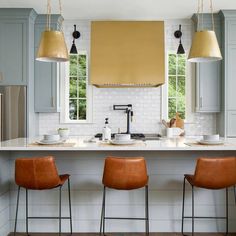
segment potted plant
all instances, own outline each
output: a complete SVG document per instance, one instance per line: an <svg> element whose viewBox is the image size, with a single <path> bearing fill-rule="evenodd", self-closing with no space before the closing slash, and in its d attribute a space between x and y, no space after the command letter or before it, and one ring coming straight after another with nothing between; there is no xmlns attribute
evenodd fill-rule
<svg viewBox="0 0 236 236"><path fill-rule="evenodd" d="M67 128L59 128L58 131L58 133L62 139L64 139L68 138L69 134L69 129Z"/></svg>

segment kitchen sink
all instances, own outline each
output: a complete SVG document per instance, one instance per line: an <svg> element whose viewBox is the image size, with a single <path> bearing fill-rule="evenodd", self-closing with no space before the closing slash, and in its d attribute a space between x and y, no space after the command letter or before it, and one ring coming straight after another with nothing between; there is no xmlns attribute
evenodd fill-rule
<svg viewBox="0 0 236 236"><path fill-rule="evenodd" d="M135 133L131 133L131 138L134 139L146 141L144 140L160 140L161 136L160 134L151 134ZM102 135L103 134L99 133L95 135L95 138L99 138L102 139ZM113 137L111 138L114 138L115 134L114 132L111 136Z"/></svg>
<svg viewBox="0 0 236 236"><path fill-rule="evenodd" d="M159 134L145 134L145 138L142 140L160 140L162 136Z"/></svg>

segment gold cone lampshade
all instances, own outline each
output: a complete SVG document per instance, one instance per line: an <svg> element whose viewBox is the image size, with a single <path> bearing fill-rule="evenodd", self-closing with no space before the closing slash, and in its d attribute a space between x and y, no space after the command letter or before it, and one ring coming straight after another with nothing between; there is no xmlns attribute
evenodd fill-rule
<svg viewBox="0 0 236 236"><path fill-rule="evenodd" d="M218 43L215 32L213 31L205 30L207 31L201 31L195 32L194 38L193 39L192 44L188 58L189 62L209 62L213 61L222 60L222 57Z"/></svg>
<svg viewBox="0 0 236 236"><path fill-rule="evenodd" d="M40 42L37 54L37 56L36 60L40 61L49 62L64 62L69 60L68 52L67 47L65 41L63 32L59 31L47 30L42 33Z"/></svg>

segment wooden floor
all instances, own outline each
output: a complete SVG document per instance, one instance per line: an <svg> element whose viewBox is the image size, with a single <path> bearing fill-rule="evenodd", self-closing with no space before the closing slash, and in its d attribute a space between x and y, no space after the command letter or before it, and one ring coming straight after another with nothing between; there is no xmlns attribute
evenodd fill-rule
<svg viewBox="0 0 236 236"><path fill-rule="evenodd" d="M109 233L105 235L108 236L145 236L145 234L143 233ZM180 233L151 233L148 235L153 236L182 236L182 234ZM225 236L225 234L221 233L196 233L193 235L198 236ZM56 233L30 233L29 236L58 236L58 234ZM98 233L73 233L73 236L100 236L100 234ZM24 233L17 233L16 236L26 236L26 234ZM236 236L236 233L229 233L228 236ZM67 233L63 233L62 236L69 236L71 235ZM184 234L187 236L191 236L191 233L187 233L189 234ZM14 236L12 232L9 236Z"/></svg>

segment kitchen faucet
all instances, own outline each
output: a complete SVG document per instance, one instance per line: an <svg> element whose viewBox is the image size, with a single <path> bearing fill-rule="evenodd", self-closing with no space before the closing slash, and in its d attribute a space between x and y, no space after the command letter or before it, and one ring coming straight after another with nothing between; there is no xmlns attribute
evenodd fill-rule
<svg viewBox="0 0 236 236"><path fill-rule="evenodd" d="M125 111L125 112L127 115L127 129L126 134L130 134L130 122L132 122L134 113L133 114L132 108L132 104L127 104L129 105L113 105L113 110L121 110Z"/></svg>

